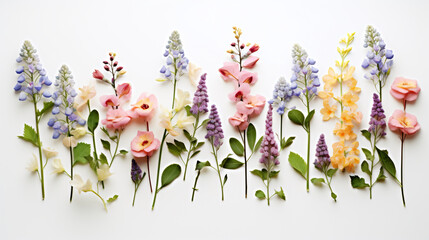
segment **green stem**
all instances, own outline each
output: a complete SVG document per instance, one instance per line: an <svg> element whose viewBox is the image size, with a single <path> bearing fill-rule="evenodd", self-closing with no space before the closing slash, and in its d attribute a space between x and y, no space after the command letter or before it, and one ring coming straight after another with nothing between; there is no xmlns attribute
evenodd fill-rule
<svg viewBox="0 0 429 240"><path fill-rule="evenodd" d="M403 154L404 156L403 151L404 143L406 136L403 132L401 135L401 191L402 199L404 207L406 206L404 194L403 177Z"/></svg>
<svg viewBox="0 0 429 240"><path fill-rule="evenodd" d="M115 143L116 143L115 151L114 152L114 156L113 154L112 159L109 165L109 167L111 167L115 158L116 157L119 144L122 131L120 130L121 131L117 132L117 139Z"/></svg>
<svg viewBox="0 0 429 240"><path fill-rule="evenodd" d="M159 185L159 178L161 165L162 153L164 143L166 138L168 134L167 130L164 130L163 136L162 139L160 146L159 154L158 165L157 172L157 176L155 188L155 192L153 200L152 209L153 210L155 206L156 198L159 191L158 187Z"/></svg>
<svg viewBox="0 0 429 240"><path fill-rule="evenodd" d="M223 184L220 172L219 164L217 155L217 151L214 146L213 141L211 141L212 148L214 157L216 162L218 176L219 178L220 183L222 198L222 202L224 199L224 195Z"/></svg>
<svg viewBox="0 0 429 240"><path fill-rule="evenodd" d="M68 143L70 144L69 149L70 158L71 170L70 169L71 180L73 180L73 149L71 145L71 141ZM71 137L70 130L70 126L69 121L67 116L66 118L66 122L69 127L67 134L68 137ZM71 186L70 197L70 202L72 202L73 196L73 186Z"/></svg>
<svg viewBox="0 0 429 240"><path fill-rule="evenodd" d="M307 141L307 171L306 184L307 192L309 192L309 175L310 157L310 147L311 141L310 136L311 138L310 131L310 124L308 124L307 135L308 136ZM307 103L307 117L309 113L309 106Z"/></svg>
<svg viewBox="0 0 429 240"><path fill-rule="evenodd" d="M380 79L379 81L379 94L380 102L382 102L382 83Z"/></svg>
<svg viewBox="0 0 429 240"><path fill-rule="evenodd" d="M33 101L35 116L36 127L37 139L39 154L40 173L40 177L42 192L42 200L46 199L45 198L44 179L44 169L42 155L41 143L40 139L39 124L39 119L37 115L38 110L37 109L37 103L35 98L35 94L33 94Z"/></svg>
<svg viewBox="0 0 429 240"><path fill-rule="evenodd" d="M267 185L266 183L267 191L267 203L269 207L270 205L270 201L271 195L270 197L269 190L270 180L271 180L269 176L271 172L271 168L269 168L267 174Z"/></svg>
<svg viewBox="0 0 429 240"><path fill-rule="evenodd" d="M282 141L283 137L282 136L283 122L283 115L284 114L280 115L280 144L282 150L282 146L281 145L282 145Z"/></svg>
<svg viewBox="0 0 429 240"><path fill-rule="evenodd" d="M377 136L377 133L375 133L374 136L374 142L372 148L372 157L373 159L371 160L370 179L370 188L369 186L370 192L370 199L372 199L372 194L373 180L373 176L372 178L374 165L375 155L376 144L377 138L376 140Z"/></svg>
<svg viewBox="0 0 429 240"><path fill-rule="evenodd" d="M185 165L183 180L184 182L186 178L187 168L188 164L191 157L190 157L192 152L193 154L193 149L195 145L195 142L190 142L190 144L186 160ZM195 123L193 132L192 137L193 139L195 136L197 128L198 130L199 118L199 112L196 117L196 121Z"/></svg>
<svg viewBox="0 0 429 240"><path fill-rule="evenodd" d="M90 191L92 192L102 200L104 208L106 211L107 213L107 208L105 200L96 192L93 190Z"/></svg>
<svg viewBox="0 0 429 240"><path fill-rule="evenodd" d="M248 187L247 178L247 158L246 153L247 155L246 150L246 130L244 130L243 133L243 139L244 153L243 151L244 155L245 171L245 198L247 198Z"/></svg>
<svg viewBox="0 0 429 240"><path fill-rule="evenodd" d="M137 184L135 184L135 188L133 198L132 206L134 206L135 202L136 195L137 189L138 188Z"/></svg>
<svg viewBox="0 0 429 240"><path fill-rule="evenodd" d="M192 196L191 200L193 203L195 193L197 189L196 188L198 179L200 175L200 172L202 171L199 170L195 179L195 180L193 188Z"/></svg>
<svg viewBox="0 0 429 240"><path fill-rule="evenodd" d="M331 197L332 195L333 193L334 195L334 193L331 186L332 177L331 176L329 180L327 173L329 166L327 167L325 167L323 173L324 171L325 178L328 186L331 192ZM334 197L334 201L336 202L336 200Z"/></svg>

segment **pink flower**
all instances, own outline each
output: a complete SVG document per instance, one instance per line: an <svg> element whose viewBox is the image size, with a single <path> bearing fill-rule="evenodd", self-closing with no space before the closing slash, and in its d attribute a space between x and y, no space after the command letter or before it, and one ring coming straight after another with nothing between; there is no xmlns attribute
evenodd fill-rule
<svg viewBox="0 0 429 240"><path fill-rule="evenodd" d="M130 97L131 97L132 89L130 84L128 83L124 83L119 85L118 85L117 89L117 93L119 98L120 99L124 101L129 101Z"/></svg>
<svg viewBox="0 0 429 240"><path fill-rule="evenodd" d="M413 101L416 100L419 93L421 89L418 85L416 80L406 79L407 78L397 77L392 84L390 92L393 97L399 100Z"/></svg>
<svg viewBox="0 0 429 240"><path fill-rule="evenodd" d="M240 72L239 68L239 64L235 62L225 62L223 67L219 69L219 71L221 74L222 79L225 81L235 80L238 81L238 76Z"/></svg>
<svg viewBox="0 0 429 240"><path fill-rule="evenodd" d="M152 156L155 151L159 149L160 145L160 141L154 137L154 136L153 132L142 131L138 131L137 136L132 140L131 145L131 152L134 157L139 158L145 157L148 156Z"/></svg>
<svg viewBox="0 0 429 240"><path fill-rule="evenodd" d="M102 80L104 79L104 75L98 70L94 70L93 75L94 78L97 79Z"/></svg>
<svg viewBox="0 0 429 240"><path fill-rule="evenodd" d="M241 71L239 75L239 82L240 84L247 83L251 85L255 84L258 78L257 75L257 73L248 72L246 71Z"/></svg>
<svg viewBox="0 0 429 240"><path fill-rule="evenodd" d="M122 108L114 109L110 108L107 112L106 115L106 119L104 119L100 122L104 125L109 129L117 130L118 129L122 129L130 122L131 118Z"/></svg>
<svg viewBox="0 0 429 240"><path fill-rule="evenodd" d="M259 95L255 95L255 96L248 95L243 101L237 103L237 112L244 114L249 115L253 117L259 115L262 111L265 105L266 100L264 96Z"/></svg>
<svg viewBox="0 0 429 240"><path fill-rule="evenodd" d="M119 106L119 100L117 96L113 95L104 95L100 97L100 101L102 105L102 106L107 107L114 107Z"/></svg>
<svg viewBox="0 0 429 240"><path fill-rule="evenodd" d="M254 44L249 50L252 54L253 53L259 50L260 46L258 44Z"/></svg>
<svg viewBox="0 0 429 240"><path fill-rule="evenodd" d="M241 131L242 131L246 130L249 124L248 120L248 116L245 114L237 112L238 113L235 113L233 117L229 118L229 122L232 126L237 128Z"/></svg>
<svg viewBox="0 0 429 240"><path fill-rule="evenodd" d="M254 56L250 55L252 56L249 56L243 63L243 67L246 68L250 69L253 68L258 61L259 59L258 57Z"/></svg>
<svg viewBox="0 0 429 240"><path fill-rule="evenodd" d="M153 94L148 95L148 93L142 93L135 104L131 105L130 115L134 118L141 118L145 120L145 121L149 121L153 117L155 113L155 109L156 109L158 104L157 99Z"/></svg>
<svg viewBox="0 0 429 240"><path fill-rule="evenodd" d="M414 134L419 130L420 130L420 126L418 122L417 123L417 118L413 115L405 112L401 110L395 110L391 117L389 119L388 124L391 131L396 131L398 130L405 134L409 135L413 135Z"/></svg>
<svg viewBox="0 0 429 240"><path fill-rule="evenodd" d="M240 101L247 96L250 92L250 88L249 84L245 83L244 83L233 92L228 95L229 99L234 102Z"/></svg>

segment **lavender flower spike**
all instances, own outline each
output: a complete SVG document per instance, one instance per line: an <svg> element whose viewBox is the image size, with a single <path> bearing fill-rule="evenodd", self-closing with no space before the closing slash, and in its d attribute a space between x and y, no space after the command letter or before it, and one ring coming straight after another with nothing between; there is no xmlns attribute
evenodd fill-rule
<svg viewBox="0 0 429 240"><path fill-rule="evenodd" d="M315 167L322 171L323 171L324 168L329 166L330 164L330 157L329 153L325 140L324 134L321 134L319 140L317 144L316 151L316 156L317 158L314 163Z"/></svg>
<svg viewBox="0 0 429 240"><path fill-rule="evenodd" d="M376 139L377 139L386 135L385 128L386 130L386 124L385 119L386 117L383 110L381 101L380 101L379 97L375 92L373 95L373 105L372 109L370 123L369 121L370 126L368 130L370 132L375 135Z"/></svg>
<svg viewBox="0 0 429 240"><path fill-rule="evenodd" d="M269 109L267 114L266 125L265 136L264 136L260 151L262 155L260 159L260 163L262 163L269 169L271 168L273 164L278 166L279 162L277 158L279 155L278 146L275 140L275 138L272 127L272 112L273 108L270 104Z"/></svg>
<svg viewBox="0 0 429 240"><path fill-rule="evenodd" d="M293 90L288 82L286 82L285 78L281 77L276 84L274 89L273 92L273 98L267 102L277 108L276 112L280 115L283 115L287 109L286 107L286 103L290 101L292 98L293 94Z"/></svg>
<svg viewBox="0 0 429 240"><path fill-rule="evenodd" d="M136 184L138 184L142 179L142 171L140 167L138 166L137 162L133 159L132 161L131 176L132 181Z"/></svg>
<svg viewBox="0 0 429 240"><path fill-rule="evenodd" d="M196 91L195 91L193 100L193 104L190 110L191 114L197 115L201 113L207 113L208 111L208 101L209 101L207 92L206 79L206 73L204 73L201 77Z"/></svg>
<svg viewBox="0 0 429 240"><path fill-rule="evenodd" d="M207 131L207 135L204 137L207 139L212 142L212 143L217 149L221 146L223 142L222 141L224 137L222 127L221 121L217 110L216 105L212 104L209 119L210 119L206 127Z"/></svg>

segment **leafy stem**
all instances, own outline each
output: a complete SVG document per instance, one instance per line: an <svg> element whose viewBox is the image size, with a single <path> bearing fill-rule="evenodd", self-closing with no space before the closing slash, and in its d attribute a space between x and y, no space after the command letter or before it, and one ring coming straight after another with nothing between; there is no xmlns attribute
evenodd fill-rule
<svg viewBox="0 0 429 240"><path fill-rule="evenodd" d="M222 182L222 178L221 177L219 165L217 153L218 153L218 149L214 147L213 140L213 139L209 142L211 142L212 149L212 153L215 159L216 163L216 171L217 171L220 183L222 198L222 202L224 199L224 192L223 188L224 186L224 182Z"/></svg>
<svg viewBox="0 0 429 240"><path fill-rule="evenodd" d="M185 166L183 179L185 182L186 176L188 163L192 156L191 157L191 153L193 153L195 149L195 143L196 145L197 141L190 141L189 152L188 150L187 157L185 162ZM198 112L195 118L196 120L193 126L194 126L192 137L192 139L195 139L195 135L197 130L200 126L198 125L199 123L199 112Z"/></svg>
<svg viewBox="0 0 429 240"><path fill-rule="evenodd" d="M159 156L158 161L157 176L155 188L155 192L152 205L152 210L154 209L157 195L160 189L158 189L159 183L160 170L161 166L162 152L165 140L168 134L168 132L165 128L163 135L160 146Z"/></svg>
<svg viewBox="0 0 429 240"><path fill-rule="evenodd" d="M37 103L34 92L32 95L33 97L33 102L35 115L36 131L37 139L37 143L39 154L40 173L40 177L42 192L42 200L46 199L45 198L44 178L44 167L42 157L42 153L40 137L39 126L39 120L40 120L37 115L38 110L37 109Z"/></svg>

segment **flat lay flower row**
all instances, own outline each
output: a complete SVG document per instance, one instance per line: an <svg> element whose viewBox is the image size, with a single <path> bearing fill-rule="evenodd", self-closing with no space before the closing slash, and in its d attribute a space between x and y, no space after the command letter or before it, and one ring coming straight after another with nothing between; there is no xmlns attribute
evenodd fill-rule
<svg viewBox="0 0 429 240"><path fill-rule="evenodd" d="M70 203L75 191L94 194L102 201L104 208L117 199L118 194L106 199L101 191L109 186L105 182L112 174L114 159L121 157L129 160L131 182L134 186L132 205L136 204L136 195L143 182L153 195L152 210L156 205L156 201L159 193L181 176L183 181L190 181L191 201L196 201L198 180L204 176L204 169L215 172L218 179L220 200L225 200L224 188L234 170L244 171L244 197L248 198L248 177L258 177L265 187L251 194L270 205L271 198L286 200L284 188L273 184L280 172L277 166L286 158L290 165L306 181L306 191L310 192L311 184L329 188L331 198L336 202L338 197L332 180L338 170L350 173L351 188L368 189L369 197L373 198L373 187L391 176L401 189L403 205L405 206L404 179L403 173L405 140L419 131L420 127L416 117L406 111L407 102L417 101L420 89L417 81L403 77L389 78L393 64L394 52L388 49L379 32L370 25L366 29L364 46L368 51L360 66L366 70L365 81L372 81L375 89L364 89L373 92L371 109L359 108L359 95L362 90L355 75L356 68L347 58L352 49L355 33L348 34L340 40L337 50L339 57L320 79L316 61L297 43L292 48L292 67L289 81L283 76L274 84L272 95L266 97L257 93L258 75L254 68L260 59L256 55L261 46L244 42L241 28L233 27L233 41L226 52L231 58L219 68L219 76L209 76L187 59L179 34L176 30L170 36L164 51L165 64L160 66L158 82L172 85L171 100L158 99L155 93L140 92L136 101L131 102L133 91L131 84L123 80L126 70L119 62L116 53L110 53L100 69L95 69L91 76L97 81L76 88L71 69L66 65L61 66L55 79L51 81L42 65L35 48L29 41L25 41L17 60L18 66L16 71L18 75L14 89L20 101L33 103L34 118L25 125L21 139L35 146L37 151L28 167L31 172L36 172L41 185L42 199L45 199L45 167L50 164L54 172L67 178L70 183ZM227 113L219 111L217 104L208 96L214 93L207 87L207 81L217 81L222 84L221 80L232 88L226 96L235 107L235 112ZM377 143L388 136L387 128L398 134L401 141L400 175L388 153L394 149L381 149ZM284 115L294 124L301 127L306 134L307 150L303 156L292 150L295 136L285 136ZM329 132L323 132L315 143L311 130L314 114L321 114L323 121L336 121L332 133L337 139L330 144L325 137ZM65 163L57 158L58 152L48 146L42 145L42 140L49 137L61 140L70 157ZM403 103L403 108L387 114L383 108L383 98L392 97ZM73 169L77 165L89 166L97 180L95 184L89 178L83 178ZM136 122L140 127L133 139L120 138L130 122ZM252 120L263 114L265 118L265 131L259 136ZM196 87L191 100L191 94L180 86L181 78L189 78ZM111 93L97 97L96 84L110 85ZM236 130L235 136L225 136L222 124L222 118ZM198 160L200 151L209 151L213 158L203 162ZM249 169L248 164L254 158L259 159L260 169ZM322 109L314 109L313 102L317 98L324 102ZM91 108L91 101L99 101L103 109ZM46 136L41 134L41 128L49 128L52 135ZM223 155L219 150L229 144L229 154ZM289 102L294 98L299 99L302 104L291 106ZM361 123L363 115L371 116L368 124ZM189 180L189 173L193 168L196 172L195 179ZM157 136L152 129L163 129L163 135ZM323 174L322 178L310 176L317 171ZM86 142L81 138L90 134L91 140ZM47 118L47 126L40 124L42 118ZM149 167L155 163L156 172L151 172ZM368 142L363 144L359 142L360 135ZM355 172L360 169L365 176L359 176ZM198 139L199 132L205 135L205 139ZM384 87L390 88L390 96L386 94ZM316 152L309 151L312 145L316 146ZM166 158L170 164L163 168ZM153 121L155 114L160 121Z"/></svg>

